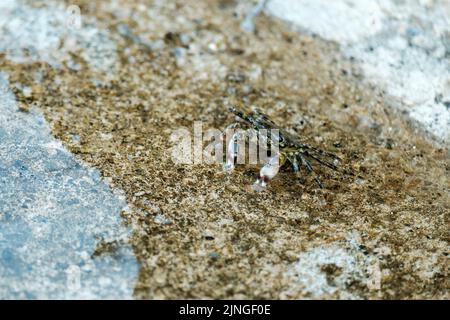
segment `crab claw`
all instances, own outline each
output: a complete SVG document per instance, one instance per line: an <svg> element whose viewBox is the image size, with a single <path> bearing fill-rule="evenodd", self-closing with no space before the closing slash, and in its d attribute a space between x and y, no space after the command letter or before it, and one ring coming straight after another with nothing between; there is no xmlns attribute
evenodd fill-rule
<svg viewBox="0 0 450 320"><path fill-rule="evenodd" d="M269 181L273 179L278 173L280 168L280 159L279 155L275 155L262 167L260 171L257 179L253 185L252 187L254 191L259 192L265 189Z"/></svg>
<svg viewBox="0 0 450 320"><path fill-rule="evenodd" d="M235 155L237 152L237 144L236 146L232 140L230 143L229 149L227 153L226 161L223 166L224 171L226 171L228 172L233 170L235 166L235 160L236 156ZM233 145L233 146L231 145L232 143ZM236 153L235 151L236 149Z"/></svg>
<svg viewBox="0 0 450 320"><path fill-rule="evenodd" d="M235 166L235 162L238 155L239 150L239 146L238 142L241 137L241 133L234 133L231 139L230 140L227 150L226 157L226 161L224 165L223 166L224 170L228 172L233 170Z"/></svg>

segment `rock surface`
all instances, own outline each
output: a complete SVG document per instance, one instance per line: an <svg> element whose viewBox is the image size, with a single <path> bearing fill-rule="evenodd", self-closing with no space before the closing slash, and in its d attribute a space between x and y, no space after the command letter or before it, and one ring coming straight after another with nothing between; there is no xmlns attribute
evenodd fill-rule
<svg viewBox="0 0 450 320"><path fill-rule="evenodd" d="M75 230L85 225L89 243L83 250L71 245L68 256L79 257L82 251L96 271L113 279L124 299L133 291L134 298L402 298L448 298L448 221L450 208L449 183L449 155L446 144L431 140L402 113L405 104L391 100L396 92L384 92L380 80L392 81L391 76L368 72L373 54L360 53L373 42L375 52L389 50L375 40L384 29L382 9L376 16L376 29L361 19L358 4L350 12L339 2L327 9L354 15L363 25L354 35L326 37L330 29L307 24L301 32L263 12L291 20L272 9L276 0L267 2L265 8L249 1L153 1L147 6L138 1L119 0L108 2L77 1L81 14L81 24L63 24L67 19L58 18L54 23L44 22L52 13L72 14L61 2L7 0L0 14L0 36L10 38L16 30L11 20L37 16L45 20L24 35L26 42L0 42L0 69L4 80L3 90L15 107L0 110L11 126L22 127L39 118L36 112L42 112L56 140L50 137L43 124L31 134L73 153L61 152L79 171L62 172L56 181L45 171L49 189L35 194L39 201L55 191L61 201L48 200L55 208L30 203L28 209L17 206L13 196L0 196L0 228L2 237L10 211L20 220L30 210L57 223L41 221L40 228L54 226L56 234L68 232L67 225L57 219L61 212L73 215ZM173 164L171 133L182 128L193 134L194 121L202 121L204 127L223 129L234 120L226 108L231 105L259 107L284 128L314 145L338 154L343 160L340 172L318 169L326 187L319 190L308 175L296 176L289 170L281 172L263 193L253 193L250 187L259 168L239 165L232 174L225 174L219 164ZM22 154L1 153L0 168L6 172L3 180L16 195L30 182L8 178L20 169L10 164L10 158L21 162L32 156L34 141L25 137ZM27 291L35 285L20 285L29 276L26 271L0 279L0 296L8 298L27 297ZM0 273L9 272L8 265L14 266L16 257L28 257L20 249L20 242L0 240ZM128 240L141 269L135 282L136 264L128 254L117 260L116 242L126 251L126 228L120 226L117 211L126 204L108 188L124 192L127 206L120 218L132 231ZM58 183L72 177L76 186L84 175L94 182L86 189L59 194ZM76 297L106 297L94 288L108 288L108 280L88 283L91 289ZM51 283L55 267L42 259L42 283ZM91 224L101 226L99 233L112 235L107 241L95 241ZM404 47L406 54L426 54L434 65L436 58L421 49ZM46 250L64 247L59 239L40 247ZM82 208L90 206L95 214L83 218ZM50 288L43 295L66 298L64 290L55 296ZM72 214L67 202L81 200ZM30 263L46 256L45 252L29 258ZM57 166L59 159L49 158L48 166ZM30 235L14 228L17 237ZM44 44L29 40L40 35ZM434 78L425 71L421 74L432 82ZM96 168L92 172L80 163Z"/></svg>
<svg viewBox="0 0 450 320"><path fill-rule="evenodd" d="M269 0L266 8L268 13L290 22L308 32L317 34L326 39L335 41L340 45L345 56L357 62L369 81L381 88L392 98L391 104L405 112L438 140L448 144L450 140L450 2L444 0L436 1L417 1L398 2L390 0L375 1L365 0L338 1L280 0Z"/></svg>
<svg viewBox="0 0 450 320"><path fill-rule="evenodd" d="M126 205L124 198L113 194L109 187L100 179L100 172L87 168L73 157L60 143L53 138L47 124L35 108L26 113L19 109L13 94L9 89L8 77L4 73L0 73L0 251L0 299L93 299L130 298L133 292L133 283L137 278L138 265L129 245L126 245L129 232L122 226L120 212ZM106 254L102 252L106 244L110 244L112 250Z"/></svg>

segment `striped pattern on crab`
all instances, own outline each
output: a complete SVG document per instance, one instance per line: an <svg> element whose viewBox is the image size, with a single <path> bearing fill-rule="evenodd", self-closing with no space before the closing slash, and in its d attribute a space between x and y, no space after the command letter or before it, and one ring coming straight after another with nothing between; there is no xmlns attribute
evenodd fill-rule
<svg viewBox="0 0 450 320"><path fill-rule="evenodd" d="M227 147L226 161L224 167L225 171L230 171L234 169L240 149L239 141L256 135L259 139L259 146L267 146L270 156L259 172L257 179L253 185L254 191L262 191L267 185L278 173L281 167L285 165L289 165L293 168L294 172L299 172L303 166L308 174L313 174L316 182L322 188L324 187L319 177L314 171L311 161L314 161L323 166L336 170L340 159L332 153L324 151L302 142L297 138L279 127L264 114L255 108L250 113L246 113L232 106L229 110L242 120L227 127L225 131L239 127L246 127L247 131L239 131L233 134Z"/></svg>

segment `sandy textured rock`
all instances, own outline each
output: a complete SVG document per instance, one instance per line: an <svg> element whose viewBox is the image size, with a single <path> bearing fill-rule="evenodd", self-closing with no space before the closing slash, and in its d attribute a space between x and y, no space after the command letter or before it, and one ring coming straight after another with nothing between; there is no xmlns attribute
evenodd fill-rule
<svg viewBox="0 0 450 320"><path fill-rule="evenodd" d="M429 1L414 1L400 2L388 0L378 1L344 1L268 0L265 7L267 12L286 21L308 33L313 33L339 44L344 55L357 63L369 82L384 90L390 98L390 104L404 112L434 138L449 145L450 139L450 5L447 0Z"/></svg>
<svg viewBox="0 0 450 320"><path fill-rule="evenodd" d="M294 30L280 21L262 14L253 17L254 28L242 29L242 25L255 3L224 1L155 1L146 6L137 1L92 2L79 1L83 18L107 33L108 40L117 48L115 68L94 68L84 45L57 62L31 59L26 62L13 60L5 52L0 58L0 68L9 78L10 86L24 109L33 104L40 109L51 126L53 135L79 159L100 171L104 180L112 187L125 193L129 209L122 213L123 222L134 230L130 240L141 267L134 291L137 298L448 298L448 268L449 154L447 149L428 139L394 108L381 89L367 84L360 66L343 55L337 44ZM283 171L263 193L253 193L250 186L258 169L253 166L240 166L230 176L217 164L175 165L171 158L171 133L183 127L193 134L193 122L202 120L204 128L223 128L234 120L226 108L232 104L259 107L278 123L314 145L336 153L343 159L340 172L318 169L327 188L319 190L310 177L295 177L291 171ZM32 6L52 10L52 3L41 4L33 2ZM78 71L71 68L75 60Z"/></svg>
<svg viewBox="0 0 450 320"><path fill-rule="evenodd" d="M99 171L84 166L53 137L47 124L38 110L33 108L27 112L19 109L13 94L8 87L8 77L0 71L0 295L0 299L112 299L126 299L131 297L138 270L138 264L127 241L130 232L121 223L120 212L126 205L122 195L114 194L102 180ZM102 254L106 242L114 247L106 255Z"/></svg>

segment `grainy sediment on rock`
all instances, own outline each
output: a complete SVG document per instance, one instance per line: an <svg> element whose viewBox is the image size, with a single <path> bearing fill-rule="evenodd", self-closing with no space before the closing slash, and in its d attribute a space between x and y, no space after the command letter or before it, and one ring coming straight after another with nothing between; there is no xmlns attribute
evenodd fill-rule
<svg viewBox="0 0 450 320"><path fill-rule="evenodd" d="M119 59L108 74L93 70L78 51L70 56L82 69L73 71L66 62L58 69L44 62L16 63L0 55L0 68L9 74L10 84L22 84L33 89L30 95L16 89L17 99L26 106L36 103L52 126L53 134L81 159L99 170L111 186L125 191L130 208L122 217L133 228L132 245L142 268L134 291L137 298L448 298L448 275L449 175L450 167L448 150L427 141L389 108L382 92L364 85L359 70L339 55L336 46L316 38L296 33L281 23L262 15L255 18L255 33L244 33L239 26L249 5L224 0L155 2L145 7L137 1L118 1L120 10L104 2L78 1L83 13L96 19L116 44ZM205 128L223 128L234 120L227 110L229 104L259 107L278 123L314 145L336 153L344 160L341 172L319 169L326 189L319 189L309 176L303 181L288 171L280 173L263 193L253 193L249 187L259 168L241 165L230 175L224 174L220 165L174 165L171 159L171 133L182 126L192 130L194 121L202 121ZM35 73L41 73L41 81L35 81Z"/></svg>

